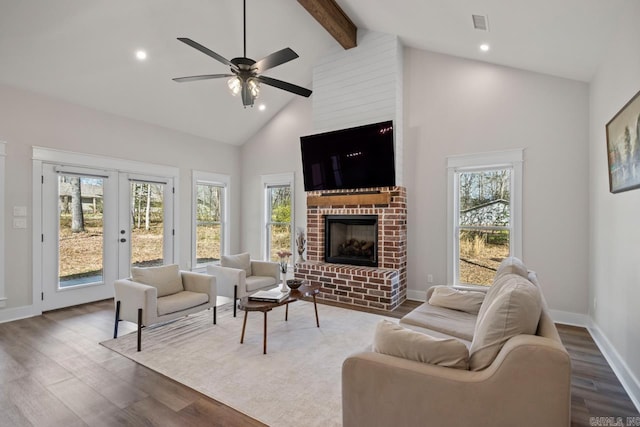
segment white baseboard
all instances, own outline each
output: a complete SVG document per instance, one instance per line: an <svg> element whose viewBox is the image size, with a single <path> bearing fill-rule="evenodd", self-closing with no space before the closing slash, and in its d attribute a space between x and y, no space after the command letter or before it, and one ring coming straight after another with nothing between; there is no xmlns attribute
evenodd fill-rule
<svg viewBox="0 0 640 427"><path fill-rule="evenodd" d="M32 305L28 305L30 306L25 306L9 308L4 308L0 310L0 323L4 323L25 318L37 316L42 314L40 310Z"/></svg>
<svg viewBox="0 0 640 427"><path fill-rule="evenodd" d="M425 302L426 300L426 291L413 290L407 289L407 299L416 301Z"/></svg>
<svg viewBox="0 0 640 427"><path fill-rule="evenodd" d="M584 314L569 312L558 310L551 310L550 308L549 313L553 321L556 323L587 328L589 328L592 323L591 319L588 315Z"/></svg>
<svg viewBox="0 0 640 427"><path fill-rule="evenodd" d="M638 411L640 412L640 382L631 371L626 363L622 358L602 331L595 322L591 322L591 326L588 328L590 333L596 344L609 364Z"/></svg>

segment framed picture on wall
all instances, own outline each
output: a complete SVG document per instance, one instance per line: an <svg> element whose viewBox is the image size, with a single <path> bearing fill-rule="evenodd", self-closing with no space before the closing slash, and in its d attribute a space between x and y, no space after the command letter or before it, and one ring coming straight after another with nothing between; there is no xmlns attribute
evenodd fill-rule
<svg viewBox="0 0 640 427"><path fill-rule="evenodd" d="M617 193L634 189L640 187L640 90L606 125L607 150L610 192Z"/></svg>

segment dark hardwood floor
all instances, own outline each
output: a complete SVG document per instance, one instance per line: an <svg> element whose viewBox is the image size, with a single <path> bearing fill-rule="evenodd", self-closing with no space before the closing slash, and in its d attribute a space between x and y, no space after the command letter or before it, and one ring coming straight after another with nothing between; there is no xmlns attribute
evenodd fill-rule
<svg viewBox="0 0 640 427"><path fill-rule="evenodd" d="M0 426L79 426L83 425L110 426L120 425L143 426L259 426L263 424L199 393L101 346L97 342L111 338L113 331L113 302L109 300L49 312L37 317L0 324ZM588 333L584 328L559 325L560 334L573 362L572 407L572 426L590 426L590 417L623 417L640 416ZM380 313L399 318L421 303L408 301L391 313ZM135 330L135 325L121 322L120 335Z"/></svg>

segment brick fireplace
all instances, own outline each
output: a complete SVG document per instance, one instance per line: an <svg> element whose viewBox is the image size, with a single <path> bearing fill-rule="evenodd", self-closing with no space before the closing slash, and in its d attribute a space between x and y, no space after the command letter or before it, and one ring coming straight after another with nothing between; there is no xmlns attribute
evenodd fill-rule
<svg viewBox="0 0 640 427"><path fill-rule="evenodd" d="M406 275L407 212L405 188L397 186L371 189L375 191L359 192L347 194L337 191L307 193L307 261L296 265L295 277L322 285L321 291L317 298L354 305L392 311L406 299L407 280ZM343 218L350 216L377 216L377 267L352 265L326 262L325 255L325 222L327 216Z"/></svg>

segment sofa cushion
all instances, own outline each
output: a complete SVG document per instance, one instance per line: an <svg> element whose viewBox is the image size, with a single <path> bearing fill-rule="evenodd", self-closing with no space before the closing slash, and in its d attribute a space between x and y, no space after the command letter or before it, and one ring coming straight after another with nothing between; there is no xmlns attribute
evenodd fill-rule
<svg viewBox="0 0 640 427"><path fill-rule="evenodd" d="M435 286L428 303L432 305L466 312L472 314L478 314L480 308L486 294L485 292L459 290L448 286Z"/></svg>
<svg viewBox="0 0 640 427"><path fill-rule="evenodd" d="M382 320L377 324L372 349L376 352L420 362L458 369L468 369L468 350L464 344L454 338L445 339L432 337L422 333L406 329L401 326L386 320Z"/></svg>
<svg viewBox="0 0 640 427"><path fill-rule="evenodd" d="M488 294L478 316L472 343L469 350L470 356L469 362L471 370L478 371L486 368L491 364L506 341L517 335L524 334L535 334L540 317L542 304L539 289L526 279L516 274L508 274L501 277L496 283L497 286L492 296Z"/></svg>
<svg viewBox="0 0 640 427"><path fill-rule="evenodd" d="M473 335L476 323L476 315L465 312L431 305L427 302L425 302L403 317L400 321L401 324L405 324L412 325L434 330L440 332L469 341L473 340Z"/></svg>
<svg viewBox="0 0 640 427"><path fill-rule="evenodd" d="M208 294L188 291L183 291L157 299L157 304L158 316L160 316L188 309L209 302Z"/></svg>
<svg viewBox="0 0 640 427"><path fill-rule="evenodd" d="M268 286L276 285L277 283L275 278L270 276L247 276L245 281L246 287L246 291L250 292L267 287Z"/></svg>
<svg viewBox="0 0 640 427"><path fill-rule="evenodd" d="M235 255L225 255L221 256L220 263L221 267L227 267L240 269L244 269L246 273L246 278L252 275L250 255L249 253L242 253Z"/></svg>
<svg viewBox="0 0 640 427"><path fill-rule="evenodd" d="M526 279L528 278L528 269L521 260L516 257L508 257L503 259L497 270L496 274L494 278L494 282L502 276L506 274L517 274Z"/></svg>
<svg viewBox="0 0 640 427"><path fill-rule="evenodd" d="M157 288L157 296L161 297L183 291L184 290L180 273L179 268L177 264L152 267L132 267L131 270L132 281L152 286Z"/></svg>

